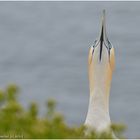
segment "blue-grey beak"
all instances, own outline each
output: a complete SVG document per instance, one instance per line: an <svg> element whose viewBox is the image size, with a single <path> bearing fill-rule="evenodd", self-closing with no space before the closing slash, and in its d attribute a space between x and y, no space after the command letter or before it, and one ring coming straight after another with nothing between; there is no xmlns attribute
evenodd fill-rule
<svg viewBox="0 0 140 140"><path fill-rule="evenodd" d="M108 47L105 45L109 43L107 42L108 40L106 33L106 29L105 20L105 10L103 10L101 22L100 32L98 40L100 43L100 54L99 58L101 62L102 52L103 46L104 46ZM107 49L108 49L108 48L107 47Z"/></svg>

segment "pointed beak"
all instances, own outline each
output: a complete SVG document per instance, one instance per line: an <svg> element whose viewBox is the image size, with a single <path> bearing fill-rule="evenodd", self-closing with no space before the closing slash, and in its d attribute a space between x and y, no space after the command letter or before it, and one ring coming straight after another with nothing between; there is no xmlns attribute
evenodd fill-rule
<svg viewBox="0 0 140 140"><path fill-rule="evenodd" d="M102 51L104 45L102 44L105 43L106 45L107 39L106 31L105 18L105 10L103 10L101 22L100 32L98 40L100 41L100 54L99 58L101 61Z"/></svg>
<svg viewBox="0 0 140 140"><path fill-rule="evenodd" d="M105 16L105 10L103 10L101 21L100 32L99 36L99 40L107 41L105 40L107 40L106 29Z"/></svg>

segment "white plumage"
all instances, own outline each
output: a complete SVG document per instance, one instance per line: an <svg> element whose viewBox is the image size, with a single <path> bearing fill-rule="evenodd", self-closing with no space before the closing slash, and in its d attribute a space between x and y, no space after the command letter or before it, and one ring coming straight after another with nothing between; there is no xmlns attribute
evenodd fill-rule
<svg viewBox="0 0 140 140"><path fill-rule="evenodd" d="M110 119L109 110L109 98L110 88L112 77L112 73L114 69L115 62L114 49L110 42L109 41L106 34L105 19L105 11L103 11L100 33L99 38L95 41L94 45L90 47L89 54L88 62L89 72L89 82L90 94L89 105L86 120L85 119L85 124L87 127L88 128L95 129L96 131L100 132L108 130L109 127L111 123Z"/></svg>

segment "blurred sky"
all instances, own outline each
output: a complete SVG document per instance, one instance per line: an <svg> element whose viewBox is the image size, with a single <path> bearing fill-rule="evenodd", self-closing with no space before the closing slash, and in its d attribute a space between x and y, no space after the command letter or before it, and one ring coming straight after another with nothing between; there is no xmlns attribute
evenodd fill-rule
<svg viewBox="0 0 140 140"><path fill-rule="evenodd" d="M0 87L3 88L11 83L16 83L21 89L20 102L27 108L29 101L35 101L39 104L41 109L40 113L43 114L45 111L44 103L49 98L53 98L57 100L58 104L58 110L64 113L67 122L72 125L79 124L83 124L85 120L88 106L89 94L87 68L87 62L88 50L89 48L97 37L99 32L100 18L102 10L106 8L107 20L107 31L109 39L114 46L116 55L116 69L113 78L110 99L110 110L111 120L114 122L121 122L129 126L126 132L126 136L130 138L135 138L140 137L140 66L140 2L0 2Z"/></svg>

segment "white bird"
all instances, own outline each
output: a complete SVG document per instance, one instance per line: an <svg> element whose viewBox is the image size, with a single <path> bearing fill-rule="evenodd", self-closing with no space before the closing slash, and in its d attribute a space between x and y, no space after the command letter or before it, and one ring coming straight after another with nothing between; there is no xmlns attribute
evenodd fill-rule
<svg viewBox="0 0 140 140"><path fill-rule="evenodd" d="M109 112L109 99L111 82L112 78L112 74L114 69L115 63L114 49L109 40L106 34L105 17L105 10L103 10L103 13L101 21L101 27L99 36L97 40L95 40L94 45L91 46L89 51L88 62L89 82L90 95L88 111L87 116L85 122L85 126L86 124L87 128L91 128L97 131L98 132L102 132L107 130L110 126L111 122Z"/></svg>

